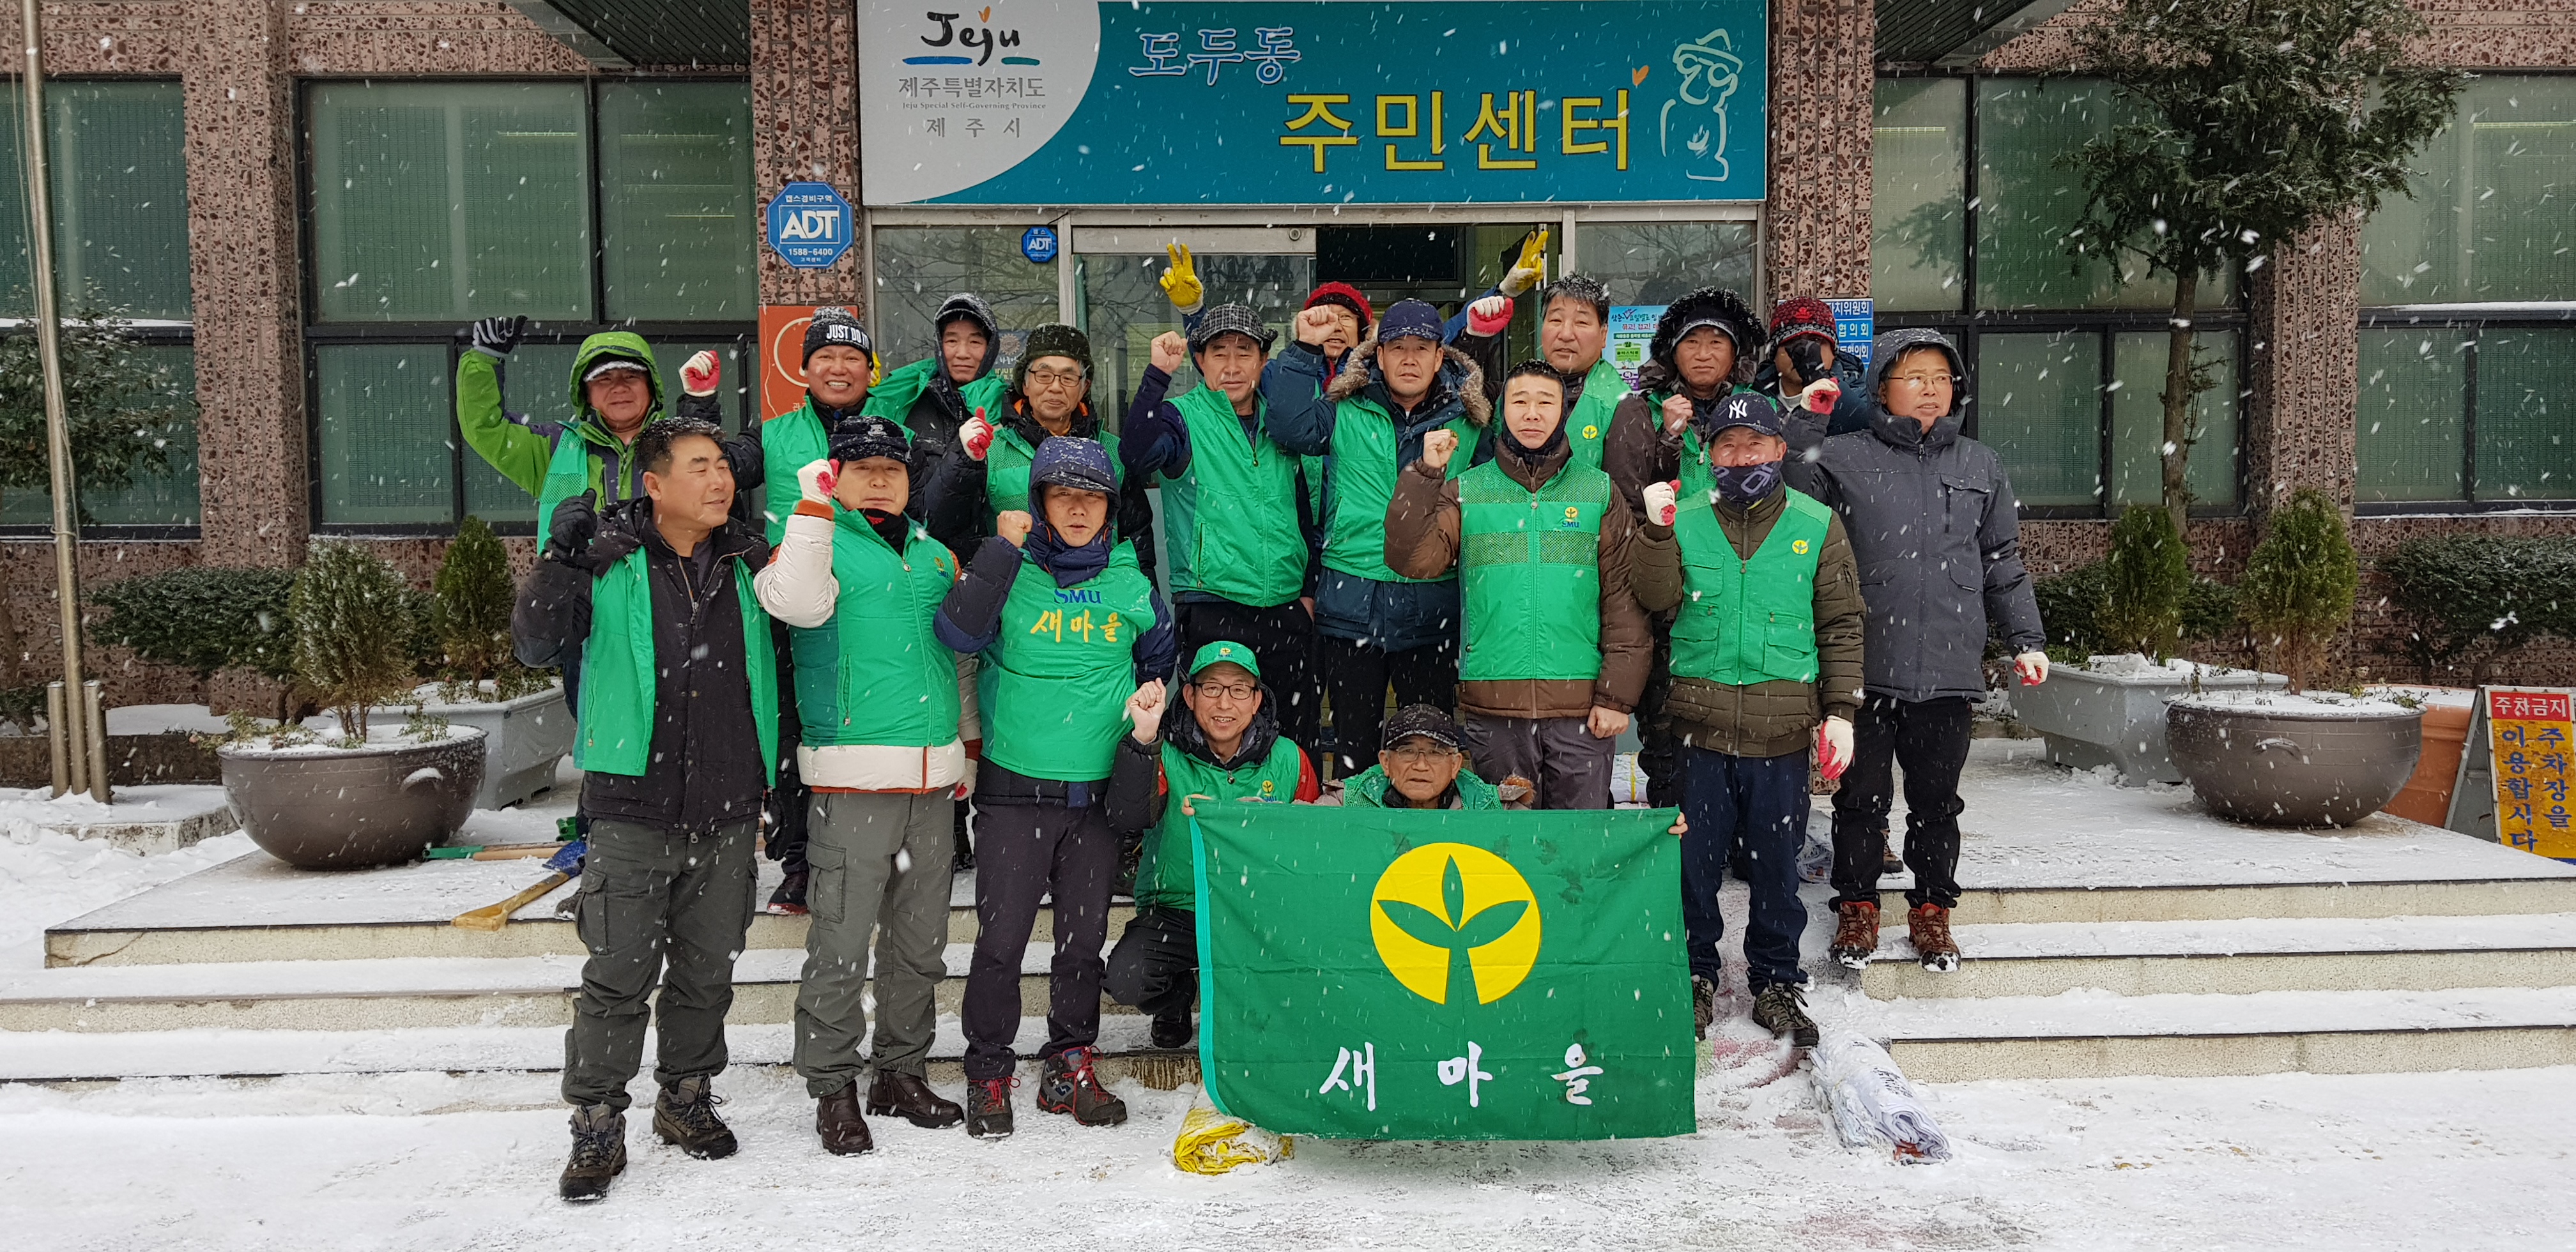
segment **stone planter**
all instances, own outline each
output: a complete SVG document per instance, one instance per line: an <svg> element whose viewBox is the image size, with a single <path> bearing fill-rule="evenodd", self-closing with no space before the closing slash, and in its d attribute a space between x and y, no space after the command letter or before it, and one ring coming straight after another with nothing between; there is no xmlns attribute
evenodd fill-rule
<svg viewBox="0 0 2576 1252"><path fill-rule="evenodd" d="M2372 702L2341 706L2291 697L2269 705L2233 704L2224 699L2176 701L2169 709L2169 734L2173 757L2203 802L2219 816L2263 825L2313 827L2348 825L2381 809L2399 792L2416 766L2421 750L2421 711Z"/></svg>
<svg viewBox="0 0 2576 1252"><path fill-rule="evenodd" d="M2008 696L2015 719L2046 737L2048 760L2081 770L2112 764L2120 770L2122 786L2183 781L2168 749L2165 701L2191 693L2196 670L2201 690L2284 689L2286 677L2246 670L2195 665L2181 660L2161 667L2136 654L2094 657L2084 666L2053 666L2046 683L2013 687Z"/></svg>
<svg viewBox="0 0 2576 1252"><path fill-rule="evenodd" d="M233 810L256 844L282 861L304 868L353 868L401 863L448 839L467 819L483 775L486 736L480 730L458 727L447 741L423 744L390 742L349 749L306 747L277 750L228 745L219 751L225 792Z"/></svg>
<svg viewBox="0 0 2576 1252"><path fill-rule="evenodd" d="M497 809L521 803L554 785L557 762L574 747L576 727L559 684L542 692L499 703L476 702L449 704L432 701L421 708L424 715L443 719L453 726L470 726L485 731L486 758L481 783L472 800L476 809ZM370 717L400 720L410 713L411 705L375 709Z"/></svg>

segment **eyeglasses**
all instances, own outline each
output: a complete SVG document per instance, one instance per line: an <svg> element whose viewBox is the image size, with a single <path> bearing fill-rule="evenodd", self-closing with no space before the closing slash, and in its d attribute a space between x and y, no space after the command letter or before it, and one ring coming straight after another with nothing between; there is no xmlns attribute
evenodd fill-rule
<svg viewBox="0 0 2576 1252"><path fill-rule="evenodd" d="M1029 390L1053 390L1059 388L1071 389L1080 387L1085 376L1077 372L1031 369L1024 375Z"/></svg>
<svg viewBox="0 0 2576 1252"><path fill-rule="evenodd" d="M1441 745L1432 745L1420 747L1400 747L1386 750L1386 754L1403 761L1420 764L1445 760L1456 755L1456 750Z"/></svg>
<svg viewBox="0 0 2576 1252"><path fill-rule="evenodd" d="M1953 375L1946 373L1912 374L1890 376L1888 380L1892 384L1921 389L1928 388L1936 384L1955 386L1959 380Z"/></svg>
<svg viewBox="0 0 2576 1252"><path fill-rule="evenodd" d="M1195 685L1202 696L1211 699L1222 698L1236 703L1247 702L1253 698L1257 690L1253 685L1200 683Z"/></svg>

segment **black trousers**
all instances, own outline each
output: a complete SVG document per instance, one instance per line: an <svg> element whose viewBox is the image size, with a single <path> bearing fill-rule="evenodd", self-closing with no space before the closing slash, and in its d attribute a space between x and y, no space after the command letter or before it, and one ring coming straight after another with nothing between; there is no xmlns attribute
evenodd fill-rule
<svg viewBox="0 0 2576 1252"><path fill-rule="evenodd" d="M1320 692L1315 681L1314 655L1316 638L1312 616L1297 599L1269 608L1254 608L1227 601L1194 601L1175 604L1180 666L1184 671L1201 646L1224 639L1251 647L1260 667L1262 680L1277 704L1275 711L1281 734L1302 748L1316 744L1320 726Z"/></svg>
<svg viewBox="0 0 2576 1252"><path fill-rule="evenodd" d="M1958 782L1968 754L1973 707L1964 696L1909 702L1873 693L1865 695L1855 728L1855 758L1836 793L1833 822L1835 903L1876 902L1894 790L1893 768L1901 764L1909 813L1903 858L1916 883L1908 893L1909 904L1955 907L1960 893L1956 875L1960 843Z"/></svg>
<svg viewBox="0 0 2576 1252"><path fill-rule="evenodd" d="M1197 997L1198 953L1194 912L1152 906L1139 909L1107 958L1104 987L1113 1000L1155 1016L1188 1015Z"/></svg>
<svg viewBox="0 0 2576 1252"><path fill-rule="evenodd" d="M967 1047L963 1065L970 1081L1010 1077L1016 1063L1015 1040L1021 1024L1021 967L1041 900L1053 893L1054 943L1046 1056L1096 1043L1112 884L1117 872L1119 841L1098 804L1074 810L1055 804L985 804L977 808L976 904L979 926L961 1012Z"/></svg>
<svg viewBox="0 0 2576 1252"><path fill-rule="evenodd" d="M1393 686L1398 707L1427 703L1448 712L1454 711L1458 659L1454 640L1397 651L1327 635L1319 637L1319 662L1330 697L1338 763L1335 777L1348 778L1377 764L1389 685Z"/></svg>
<svg viewBox="0 0 2576 1252"><path fill-rule="evenodd" d="M1634 714L1639 737L1638 769L1645 777L1649 807L1674 807L1681 803L1683 776L1680 742L1665 708L1674 685L1670 669L1672 615L1659 614L1649 620L1654 642L1650 674Z"/></svg>

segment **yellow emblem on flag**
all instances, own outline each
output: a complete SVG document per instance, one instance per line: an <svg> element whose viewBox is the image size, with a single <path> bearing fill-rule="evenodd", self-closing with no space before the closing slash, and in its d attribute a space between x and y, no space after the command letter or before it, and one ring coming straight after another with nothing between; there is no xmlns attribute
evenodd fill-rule
<svg viewBox="0 0 2576 1252"><path fill-rule="evenodd" d="M1533 889L1508 860L1467 844L1445 842L1426 845L1405 853L1387 867L1371 892L1370 929L1378 956L1402 986L1434 1003L1446 1004L1455 967L1463 956L1479 1003L1491 1003L1513 993L1535 967L1541 936L1540 913Z"/></svg>

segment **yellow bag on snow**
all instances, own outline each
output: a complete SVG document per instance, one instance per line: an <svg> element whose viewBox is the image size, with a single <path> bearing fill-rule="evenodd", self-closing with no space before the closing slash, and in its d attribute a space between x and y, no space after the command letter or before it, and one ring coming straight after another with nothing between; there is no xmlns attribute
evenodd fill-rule
<svg viewBox="0 0 2576 1252"><path fill-rule="evenodd" d="M1182 1171L1204 1175L1222 1175L1242 1165L1271 1163L1293 1158L1293 1138L1263 1130L1217 1110L1202 1090L1188 1110L1172 1148L1173 1163Z"/></svg>

